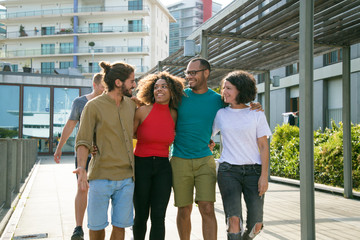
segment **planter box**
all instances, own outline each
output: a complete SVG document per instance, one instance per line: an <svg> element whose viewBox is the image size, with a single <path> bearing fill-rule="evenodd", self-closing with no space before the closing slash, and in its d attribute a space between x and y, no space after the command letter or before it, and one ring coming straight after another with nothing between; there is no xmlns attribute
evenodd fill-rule
<svg viewBox="0 0 360 240"><path fill-rule="evenodd" d="M29 67L23 67L23 72L31 73L31 70L33 70Z"/></svg>

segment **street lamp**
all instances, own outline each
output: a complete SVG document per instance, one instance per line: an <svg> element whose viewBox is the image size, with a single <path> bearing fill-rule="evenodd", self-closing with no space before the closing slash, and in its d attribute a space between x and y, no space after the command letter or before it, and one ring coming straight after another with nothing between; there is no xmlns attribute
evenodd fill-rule
<svg viewBox="0 0 360 240"><path fill-rule="evenodd" d="M95 43L93 42L89 42L89 44L88 44L90 47L91 48L90 51L92 55L92 62L91 67L92 65L91 72L92 74L94 70L93 71L94 63L94 49Z"/></svg>

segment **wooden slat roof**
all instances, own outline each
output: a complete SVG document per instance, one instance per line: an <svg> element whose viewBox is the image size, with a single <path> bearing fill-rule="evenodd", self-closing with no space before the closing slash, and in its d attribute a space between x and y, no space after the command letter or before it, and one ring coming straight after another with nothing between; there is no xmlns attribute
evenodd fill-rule
<svg viewBox="0 0 360 240"><path fill-rule="evenodd" d="M233 2L197 29L188 39L193 39L199 45L201 32L208 37L208 59L212 66L212 70L209 85L216 86L224 75L230 71L237 69L245 70L255 73L260 73L265 71L282 67L299 61L299 12L300 4L299 0L274 0L270 1L258 0L238 0ZM315 0L314 5L314 55L321 55L343 47L352 45L360 42L360 0ZM192 57L183 57L183 47L165 59L161 63L163 71L167 71L172 74L184 77L183 72L188 62ZM156 72L159 67L155 66L149 73Z"/></svg>

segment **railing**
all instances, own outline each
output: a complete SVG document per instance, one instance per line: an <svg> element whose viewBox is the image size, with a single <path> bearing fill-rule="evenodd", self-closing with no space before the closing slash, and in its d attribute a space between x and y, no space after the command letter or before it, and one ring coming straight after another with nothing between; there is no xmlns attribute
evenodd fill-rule
<svg viewBox="0 0 360 240"><path fill-rule="evenodd" d="M59 9L55 9L37 10L21 12L10 13L0 14L0 19L18 18L25 17L44 16L59 15L75 13L74 8L61 8ZM143 6L135 10L130 9L130 10L128 6L99 6L97 7L82 7L78 8L78 13L97 12L110 12L127 11L142 11L144 10L149 11L149 7L147 6Z"/></svg>
<svg viewBox="0 0 360 240"><path fill-rule="evenodd" d="M21 183L24 183L30 171L35 163L37 159L37 140L31 139L9 139L1 138L0 141L0 208L0 212L6 209L10 209L12 202L15 197L19 192Z"/></svg>
<svg viewBox="0 0 360 240"><path fill-rule="evenodd" d="M149 26L147 25L140 26L136 25L131 25L131 24L127 26L105 26L97 28L87 27L79 27L78 30L78 34L97 33L108 33L125 32L123 33L132 32L149 32ZM43 32L40 30L26 30L25 29L24 34L20 34L19 31L11 32L7 32L5 36L0 35L0 38L20 38L29 37L44 36L65 35L74 34L73 30L68 28L58 28L48 32Z"/></svg>
<svg viewBox="0 0 360 240"><path fill-rule="evenodd" d="M56 73L54 71L55 68L51 69L45 68L47 69L35 68L30 68L30 69L29 73L42 74L46 74L55 75ZM81 73L85 74L89 73L89 74L93 73L97 73L101 71L100 67L84 67L80 66L76 68ZM135 66L135 72L138 73L145 73L149 71L149 67L147 66ZM25 72L23 71L15 71L18 72ZM58 69L57 67L56 69Z"/></svg>
<svg viewBox="0 0 360 240"><path fill-rule="evenodd" d="M95 67L78 67L78 70L82 73L95 73L99 72L99 68ZM144 73L148 72L149 68L148 66L135 66L135 72L138 73Z"/></svg>
<svg viewBox="0 0 360 240"><path fill-rule="evenodd" d="M34 57L39 56L56 55L69 54L73 54L81 53L79 54L87 53L92 54L90 47L80 47L76 53L72 49L66 48L60 48L32 49L28 49L8 51L3 51L0 57L25 57L30 56ZM106 46L102 47L94 47L94 54L113 53L138 53L149 52L149 48L146 46Z"/></svg>

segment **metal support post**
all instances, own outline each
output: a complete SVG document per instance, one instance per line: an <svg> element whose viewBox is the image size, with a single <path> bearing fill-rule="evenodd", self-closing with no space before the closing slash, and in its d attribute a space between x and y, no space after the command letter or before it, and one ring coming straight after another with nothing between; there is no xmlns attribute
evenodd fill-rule
<svg viewBox="0 0 360 240"><path fill-rule="evenodd" d="M300 90L300 194L301 216L301 239L306 240L311 239L315 239L315 219L314 196L314 160L313 137L313 46L314 0L305 0L300 2L300 42L299 46L300 62L299 80Z"/></svg>
<svg viewBox="0 0 360 240"><path fill-rule="evenodd" d="M203 29L200 37L201 48L200 55L200 56L205 59L208 59L208 38L205 34L204 30Z"/></svg>
<svg viewBox="0 0 360 240"><path fill-rule="evenodd" d="M343 107L342 111L343 133L343 146L344 168L344 196L347 198L352 198L353 196L352 190L353 186L352 179L352 155L351 132L351 108L350 73L350 47L348 46L343 48L343 91Z"/></svg>

